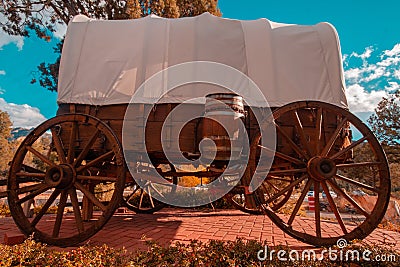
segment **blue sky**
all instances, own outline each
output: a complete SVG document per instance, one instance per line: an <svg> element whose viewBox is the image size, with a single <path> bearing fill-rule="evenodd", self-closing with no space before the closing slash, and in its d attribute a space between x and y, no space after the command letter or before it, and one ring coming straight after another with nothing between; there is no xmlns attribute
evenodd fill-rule
<svg viewBox="0 0 400 267"><path fill-rule="evenodd" d="M356 0L316 1L266 1L260 0L250 1L228 0L219 0L219 5L224 17L238 19L255 19L263 17L278 22L310 25L323 21L331 22L337 29L341 42L347 87L347 94L351 110L364 119L369 116L380 99L392 90L399 88L400 80L400 21L397 14L400 7L400 0L376 1L367 0L361 1ZM52 52L58 37L55 37L50 43L33 36L29 38L15 37L8 36L0 31L0 110L6 110L10 114L15 126L31 127L36 125L47 118L54 116L57 108L56 101L56 93L49 92L37 85L29 84L36 70L36 66L43 61L52 62L57 56ZM62 35L63 29L56 33Z"/></svg>

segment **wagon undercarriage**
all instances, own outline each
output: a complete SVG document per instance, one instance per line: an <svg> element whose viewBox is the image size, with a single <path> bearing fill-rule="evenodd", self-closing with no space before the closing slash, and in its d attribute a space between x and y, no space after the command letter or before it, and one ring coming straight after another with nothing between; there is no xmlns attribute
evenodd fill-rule
<svg viewBox="0 0 400 267"><path fill-rule="evenodd" d="M266 214L286 233L304 242L319 246L333 245L340 237L348 240L364 238L375 229L384 215L390 195L389 171L385 156L378 142L368 128L358 119L348 111L326 103L309 101L294 103L275 109L271 118L264 120L275 125L277 141L275 153L261 144L260 128L247 123L251 143L248 163L243 176L227 175L235 185L225 197L237 208L250 214ZM97 118L87 114L64 114L61 106L58 116L40 125L21 144L11 165L8 183L8 200L12 214L17 224L26 235L34 234L35 238L50 244L65 246L84 241L101 229L117 208L123 205L137 212L153 213L166 205L159 200L163 194L179 194L175 186L185 176L207 177L213 181L225 171L220 163L189 171L160 160L160 154L155 154L152 164L137 162L141 174L146 173L144 186L139 186L127 169L119 137L112 121L104 118ZM249 192L249 182L257 165L263 170L259 157L261 149L274 156L271 168L263 173L265 179L254 192ZM354 192L362 192L374 201L374 205L366 207ZM24 204L30 203L34 198L36 203L32 217L23 210ZM310 192L314 192L315 210L306 209ZM156 172L165 178L163 183L150 177ZM324 229L337 228L336 234L325 235ZM305 217L312 221L306 228L300 223ZM43 222L54 221L51 229ZM75 107L77 112L89 107ZM364 155L373 155L372 159Z"/></svg>

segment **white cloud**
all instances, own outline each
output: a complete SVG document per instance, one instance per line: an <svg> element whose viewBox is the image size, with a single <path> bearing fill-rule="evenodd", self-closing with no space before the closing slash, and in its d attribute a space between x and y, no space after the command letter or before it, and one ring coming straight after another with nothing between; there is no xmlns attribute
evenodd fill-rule
<svg viewBox="0 0 400 267"><path fill-rule="evenodd" d="M346 70L344 73L346 80L350 79L353 80L358 79L362 73L362 70L359 68L351 68L353 69Z"/></svg>
<svg viewBox="0 0 400 267"><path fill-rule="evenodd" d="M349 106L350 111L355 113L362 112L373 112L379 102L383 97L387 97L388 95L387 91L383 90L374 90L369 92L363 87L358 84L354 84L347 87L346 94L348 100Z"/></svg>
<svg viewBox="0 0 400 267"><path fill-rule="evenodd" d="M61 39L65 36L67 29L67 25L65 24L59 24L57 23L54 28L55 29L55 33L54 31L53 36L59 39Z"/></svg>
<svg viewBox="0 0 400 267"><path fill-rule="evenodd" d="M368 46L362 54L359 54L355 52L353 52L350 56L358 58L360 58L364 61L369 58L370 58L371 55L374 50L373 47L370 46L369 48Z"/></svg>
<svg viewBox="0 0 400 267"><path fill-rule="evenodd" d="M35 127L47 119L41 114L39 109L25 104L20 105L12 103L8 103L2 98L0 98L0 110L5 111L10 115L10 118L13 123L13 127L19 127L28 128Z"/></svg>
<svg viewBox="0 0 400 267"><path fill-rule="evenodd" d="M379 51L371 47L367 47L363 53L359 54L355 52L343 56L345 70L344 74L347 86L346 94L348 99L349 107L351 112L365 116L372 113L382 99L382 97L388 97L390 93L400 88L400 44L396 44L391 50L384 50Z"/></svg>
<svg viewBox="0 0 400 267"><path fill-rule="evenodd" d="M393 77L398 79L400 76L399 68L400 62L400 44L396 44L391 50L384 50L379 56L373 57L373 53L377 51L371 47L367 47L363 53L361 54L354 52L349 55L344 55L343 58L345 67L352 67L346 70L344 74L347 82L351 84L358 83L366 83L378 80L384 77ZM350 63L353 58L357 58L362 59L362 64L357 64L362 66L353 67L355 66Z"/></svg>
<svg viewBox="0 0 400 267"><path fill-rule="evenodd" d="M365 76L361 81L369 82L380 78L386 75L386 71L385 67L380 67L373 64L365 68Z"/></svg>
<svg viewBox="0 0 400 267"><path fill-rule="evenodd" d="M3 50L3 46L13 43L16 45L19 50L22 50L24 43L24 37L20 36L9 35L9 34L5 32L0 28L0 50ZM7 21L7 19L1 12L0 14L0 23L3 23Z"/></svg>
<svg viewBox="0 0 400 267"><path fill-rule="evenodd" d="M7 73L3 70L0 70L0 75L5 75Z"/></svg>
<svg viewBox="0 0 400 267"><path fill-rule="evenodd" d="M400 69L396 69L398 70L395 70L393 74L395 77L395 78L400 79Z"/></svg>
<svg viewBox="0 0 400 267"><path fill-rule="evenodd" d="M44 23L50 23L54 28L53 36L58 39L62 39L66 34L67 26L65 23L61 23L57 22L54 24L51 20L52 12L48 8L42 10L42 12L33 15ZM16 45L19 50L22 50L24 43L24 37L20 36L9 35L0 28L0 50L2 50L4 46L13 43ZM3 23L7 21L7 19L4 15L0 13L0 23L3 22ZM42 9L42 4L35 4L37 10ZM23 20L25 17L22 13L21 16Z"/></svg>
<svg viewBox="0 0 400 267"><path fill-rule="evenodd" d="M400 44L396 44L393 48L392 50L386 50L384 51L384 55L391 57L398 55L400 55Z"/></svg>
<svg viewBox="0 0 400 267"><path fill-rule="evenodd" d="M20 36L12 36L8 34L1 30L0 31L0 50L2 50L3 46L13 43L16 45L19 50L22 50L24 43L24 38Z"/></svg>
<svg viewBox="0 0 400 267"><path fill-rule="evenodd" d="M364 62L362 67L358 68L352 68L348 70L346 70L344 74L346 79L350 81L351 82L369 82L380 78L384 76L388 76L392 74L391 73L388 69L391 65L394 65L398 63L394 61L390 62L386 61L382 61L375 64L369 64ZM381 64L386 64L384 65Z"/></svg>
<svg viewBox="0 0 400 267"><path fill-rule="evenodd" d="M398 82L392 81L393 82L388 82L388 84L389 85L385 86L385 90L389 92L393 92L400 89L400 84Z"/></svg>

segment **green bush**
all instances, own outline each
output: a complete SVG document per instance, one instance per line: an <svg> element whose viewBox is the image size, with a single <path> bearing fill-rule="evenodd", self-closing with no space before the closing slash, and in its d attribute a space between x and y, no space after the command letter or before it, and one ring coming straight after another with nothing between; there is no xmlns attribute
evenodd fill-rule
<svg viewBox="0 0 400 267"><path fill-rule="evenodd" d="M251 240L238 239L234 241L211 241L204 243L195 240L188 244L177 243L166 247L161 246L154 242L147 242L148 247L146 251L128 252L124 249L117 249L111 248L106 245L100 246L85 246L66 252L53 250L42 244L29 239L22 244L13 246L0 245L0 266L86 266L90 267L99 266L177 266L181 267L208 266L224 267L235 266L329 266L399 266L400 254L391 248L364 244L358 245L351 245L343 249L344 254L347 250L371 251L371 259L377 255L392 255L396 257L395 261L378 262L354 261L331 261L327 256L319 261L280 261L277 257L260 262L257 258L258 251L264 249L266 244ZM277 246L273 249L291 252L289 247Z"/></svg>

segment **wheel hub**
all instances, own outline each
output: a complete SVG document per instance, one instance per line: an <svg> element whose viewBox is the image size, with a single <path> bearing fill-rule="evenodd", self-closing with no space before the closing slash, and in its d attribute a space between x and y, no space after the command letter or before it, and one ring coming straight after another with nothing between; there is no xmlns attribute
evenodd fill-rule
<svg viewBox="0 0 400 267"><path fill-rule="evenodd" d="M336 165L334 161L328 158L322 157L317 156L310 159L307 165L307 170L309 175L315 180L320 181L325 180L332 177L336 174L337 170L337 169Z"/></svg>
<svg viewBox="0 0 400 267"><path fill-rule="evenodd" d="M62 164L54 167L52 167L48 170L47 171L45 177L45 183L52 187L59 189L64 189L68 188L72 185L75 180L76 174L73 168L68 164Z"/></svg>

